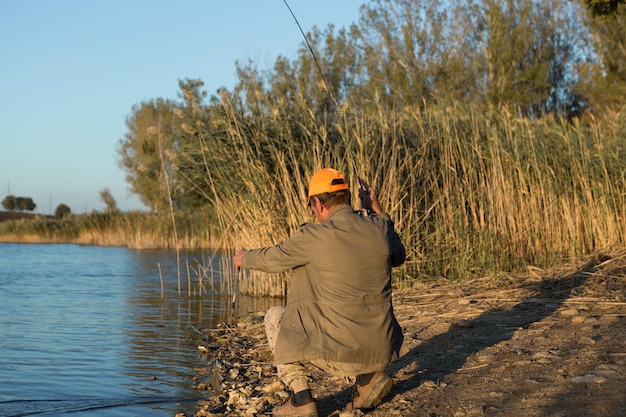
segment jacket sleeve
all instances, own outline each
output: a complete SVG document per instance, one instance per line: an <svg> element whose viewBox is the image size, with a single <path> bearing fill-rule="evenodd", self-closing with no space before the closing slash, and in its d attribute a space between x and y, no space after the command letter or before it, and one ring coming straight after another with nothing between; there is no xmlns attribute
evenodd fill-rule
<svg viewBox="0 0 626 417"><path fill-rule="evenodd" d="M306 239L301 230L275 246L248 250L242 258L242 267L253 269L269 273L280 273L303 265L308 262L306 246Z"/></svg>
<svg viewBox="0 0 626 417"><path fill-rule="evenodd" d="M402 265L406 259L406 253L405 248L398 233L395 231L393 222L387 213L384 213L378 216L385 220L387 224L387 236L390 252L390 267L396 267Z"/></svg>

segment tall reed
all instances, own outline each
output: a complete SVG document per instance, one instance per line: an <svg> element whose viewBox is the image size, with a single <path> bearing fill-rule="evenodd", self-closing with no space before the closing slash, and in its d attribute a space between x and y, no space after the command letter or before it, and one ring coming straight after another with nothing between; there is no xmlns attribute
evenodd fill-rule
<svg viewBox="0 0 626 417"><path fill-rule="evenodd" d="M216 164L206 171L214 183L233 184L231 188L214 189L218 220L223 231L221 245L226 250L273 245L295 231L302 222L314 220L305 208L307 182L312 173L324 166L333 166L347 174L355 196L357 183L349 155L354 155L360 176L366 178L378 191L382 205L391 215L407 247L408 261L400 270L399 279L406 283L432 278L464 279L523 268L530 265L542 267L592 252L623 246L626 240L626 146L618 119L601 125L566 124L552 119L532 120L519 118L509 111L490 112L452 106L448 108L412 109L396 112L381 108L341 118L329 125L311 112L301 112L298 125L280 122L281 110L269 111L277 120L250 122L230 107L226 121L227 141L204 137L207 160L226 159L227 170ZM241 291L277 294L284 292L287 276L276 278L253 272L236 279ZM271 130L263 125L273 122Z"/></svg>

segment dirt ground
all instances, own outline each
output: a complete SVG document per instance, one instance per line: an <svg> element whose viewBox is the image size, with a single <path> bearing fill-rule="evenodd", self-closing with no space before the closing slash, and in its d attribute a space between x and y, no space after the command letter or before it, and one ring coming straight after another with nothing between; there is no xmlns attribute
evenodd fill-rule
<svg viewBox="0 0 626 417"><path fill-rule="evenodd" d="M379 407L372 411L347 413L340 411L350 399L351 387L341 380L312 369L316 378L313 388L320 416L473 416L502 416L591 417L626 416L626 252L592 259L552 271L530 269L523 276L482 279L457 283L440 282L394 291L394 306L410 351L387 369L395 382L394 388ZM200 354L207 359L207 368L199 369L195 388L207 391L207 399L199 402L196 416L270 415L274 405L282 403L288 394L276 380L262 326L263 312L258 312L205 331L206 337L199 347Z"/></svg>

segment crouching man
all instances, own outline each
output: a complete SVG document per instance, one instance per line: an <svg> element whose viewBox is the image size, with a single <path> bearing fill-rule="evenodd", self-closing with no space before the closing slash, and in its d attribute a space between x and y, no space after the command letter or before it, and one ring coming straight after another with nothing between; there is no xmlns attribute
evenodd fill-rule
<svg viewBox="0 0 626 417"><path fill-rule="evenodd" d="M393 386L393 381L385 372L387 365L400 356L403 343L402 331L395 317L392 302L391 268L402 264L405 259L405 249L388 215L381 209L375 193L365 181L360 180L359 196L363 207L372 213L367 217L353 211L348 183L341 173L333 169L325 168L316 173L310 180L307 206L311 208L317 220L318 224L306 224L284 241L272 247L236 251L234 263L237 268L247 268L273 273L293 270L285 307L272 307L265 316L265 324L269 345L274 354L278 375L292 393L288 402L274 409L274 416L317 417L317 405L310 388L311 375L302 363L308 362L335 376L344 377L355 384L352 400L345 409L369 409L378 406Z"/></svg>

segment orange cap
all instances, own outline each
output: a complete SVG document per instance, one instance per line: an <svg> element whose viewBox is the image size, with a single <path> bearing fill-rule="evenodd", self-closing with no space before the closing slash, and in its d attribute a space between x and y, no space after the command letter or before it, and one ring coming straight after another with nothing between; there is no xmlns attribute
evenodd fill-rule
<svg viewBox="0 0 626 417"><path fill-rule="evenodd" d="M310 181L309 186L307 207L310 206L311 201L311 197L319 194L333 192L350 188L343 174L336 170L331 168L324 168L314 174Z"/></svg>

